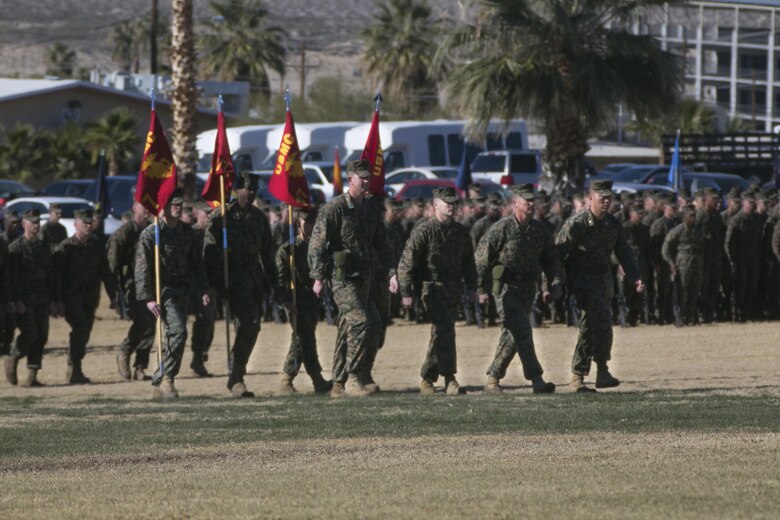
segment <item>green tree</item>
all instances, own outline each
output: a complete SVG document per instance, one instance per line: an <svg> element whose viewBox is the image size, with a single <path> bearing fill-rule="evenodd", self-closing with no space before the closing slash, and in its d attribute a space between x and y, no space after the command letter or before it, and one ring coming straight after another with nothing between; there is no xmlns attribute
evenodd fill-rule
<svg viewBox="0 0 780 520"><path fill-rule="evenodd" d="M709 134L718 132L718 114L712 106L692 98L682 98L659 117L637 122L628 126L628 129L638 131L643 139L657 146L661 146L661 139L664 134L672 134L679 130L684 134Z"/></svg>
<svg viewBox="0 0 780 520"><path fill-rule="evenodd" d="M67 78L73 75L76 59L76 52L63 43L58 42L46 50L46 57L47 67L46 74Z"/></svg>
<svg viewBox="0 0 780 520"><path fill-rule="evenodd" d="M37 130L30 125L18 124L11 130L3 130L3 143L0 147L0 177L26 181L42 179L49 175L49 169L51 165L51 155L50 150L53 137L50 132L43 130Z"/></svg>
<svg viewBox="0 0 780 520"><path fill-rule="evenodd" d="M53 132L49 150L50 166L48 173L58 180L90 177L93 169L90 159L90 155L85 143L84 136L85 132L83 128L75 123L71 123L61 127Z"/></svg>
<svg viewBox="0 0 780 520"><path fill-rule="evenodd" d="M112 59L121 70L126 71L139 72L143 54L149 51L150 44L151 16L149 12L140 19L127 20L114 25L109 36L109 42L112 47ZM160 16L157 26L158 56L158 70L169 70L169 65L165 59L169 55L171 36L168 19Z"/></svg>
<svg viewBox="0 0 780 520"><path fill-rule="evenodd" d="M587 139L604 129L613 118L615 104L623 103L642 121L664 112L678 99L682 80L680 63L673 55L661 50L655 39L649 36L632 34L628 29L630 19L642 9L663 6L663 0L636 0L629 2L617 2L613 0L482 0L477 22L449 32L437 55L437 63L451 63L448 85L448 92L456 109L475 122L477 130L484 131L492 117L507 120L517 117L530 118L541 123L547 138L544 158L557 188L581 186L584 179L584 155L588 149Z"/></svg>
<svg viewBox="0 0 780 520"><path fill-rule="evenodd" d="M365 44L363 60L368 75L383 91L390 104L400 117L419 117L438 106L437 68L432 60L442 26L441 21L431 19L432 9L426 2L415 0L391 0L378 6L380 10L373 25L366 28L361 34Z"/></svg>
<svg viewBox="0 0 780 520"><path fill-rule="evenodd" d="M248 81L255 90L261 92L263 98L266 102L270 96L270 83L267 70L273 70L281 76L285 75L285 64L286 50L283 44L283 39L288 34L280 27L269 25L268 12L259 0L231 0L223 2L211 2L210 6L217 15L201 23L205 33L200 38L201 73L206 77L217 78L226 81Z"/></svg>
<svg viewBox="0 0 780 520"><path fill-rule="evenodd" d="M105 149L108 166L108 175L117 175L121 169L125 168L137 160L139 148L143 141L136 129L140 119L125 107L119 107L105 114L95 123L88 125L84 138L85 145L91 153L91 159L93 163L96 161L101 149Z"/></svg>

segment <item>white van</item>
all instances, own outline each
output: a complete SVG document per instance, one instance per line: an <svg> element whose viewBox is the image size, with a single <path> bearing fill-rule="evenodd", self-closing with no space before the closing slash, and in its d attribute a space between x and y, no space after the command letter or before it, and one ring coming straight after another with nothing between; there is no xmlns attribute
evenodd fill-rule
<svg viewBox="0 0 780 520"><path fill-rule="evenodd" d="M310 123L296 124L295 129L299 147L301 151L302 162L328 162L332 164L335 158L335 148L339 149L340 158L344 157L346 151L344 147L344 137L346 132L361 123L355 122L330 122L326 123ZM280 126L267 134L266 146L269 151L262 168L272 169L275 165L277 152L282 138L284 127Z"/></svg>
<svg viewBox="0 0 780 520"><path fill-rule="evenodd" d="M280 125L250 125L248 126L230 127L226 129L226 133L233 160L235 170L239 172L247 170L251 171L258 170L268 156L270 151L267 146L267 137L269 132L284 126ZM198 155L197 173L209 172L211 165L217 131L215 128L198 134L196 142L196 147ZM278 146L278 141L274 149Z"/></svg>
<svg viewBox="0 0 780 520"><path fill-rule="evenodd" d="M416 166L459 166L462 160L464 131L467 127L467 121L437 120L427 121L380 122L380 136L386 173L403 167ZM467 156L468 161L472 161L476 154L485 150L520 149L528 149L527 127L525 121L515 120L505 130L503 124L498 122L490 124L486 137L481 143L470 143ZM363 150L370 127L370 122L355 127L347 131L344 138L344 144L347 150L346 160L354 160L359 158Z"/></svg>

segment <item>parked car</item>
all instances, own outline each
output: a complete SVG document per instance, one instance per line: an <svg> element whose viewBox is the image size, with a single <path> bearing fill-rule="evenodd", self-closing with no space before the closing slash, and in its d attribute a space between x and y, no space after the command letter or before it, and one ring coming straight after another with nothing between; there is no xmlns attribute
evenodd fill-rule
<svg viewBox="0 0 780 520"><path fill-rule="evenodd" d="M395 200L400 201L411 199L429 199L433 198L433 190L445 187L450 187L455 188L458 194L462 199L465 195L463 191L457 188L453 180L437 179L409 180L395 196ZM494 191L504 195L505 191L504 186L485 179L479 179L474 182L480 185L480 192L483 196Z"/></svg>
<svg viewBox="0 0 780 520"><path fill-rule="evenodd" d="M542 168L541 154L539 150L498 150L477 154L471 166L473 179L486 179L496 183L506 185L531 183L538 186Z"/></svg>
<svg viewBox="0 0 780 520"><path fill-rule="evenodd" d="M76 210L94 208L94 203L83 198L50 196L37 196L35 197L21 197L8 202L5 207L5 211L12 210L18 211L20 215L29 210L35 209L40 212L42 221L48 221L50 210L50 206L55 203L59 204L62 212L60 222L66 228L69 237L75 232L74 221L74 213ZM114 218L106 218L103 231L107 234L112 234L121 224L119 220Z"/></svg>
<svg viewBox="0 0 780 520"><path fill-rule="evenodd" d="M618 194L623 193L639 193L652 190L655 191L663 191L674 192L671 187L664 185L657 185L637 183L613 182L612 190Z"/></svg>
<svg viewBox="0 0 780 520"><path fill-rule="evenodd" d="M642 166L638 163L614 163L606 166L598 171L599 178L607 179L611 178L618 173L627 169L637 166Z"/></svg>
<svg viewBox="0 0 780 520"><path fill-rule="evenodd" d="M405 183L412 180L442 179L455 181L458 175L458 169L450 167L413 167L398 169L385 176L385 185L391 196L399 192Z"/></svg>
<svg viewBox="0 0 780 520"><path fill-rule="evenodd" d="M309 185L310 192L317 200L322 199L326 201L331 201L333 194L333 180L334 162L319 161L315 162L303 162L304 174ZM346 179L345 173L341 178Z"/></svg>
<svg viewBox="0 0 780 520"><path fill-rule="evenodd" d="M71 180L59 181L50 184L44 188L41 192L42 195L53 196L62 196L83 198L89 188L96 181L93 179L75 179Z"/></svg>
<svg viewBox="0 0 780 520"><path fill-rule="evenodd" d="M35 190L24 184L13 180L0 180L0 208L8 201L20 196L31 196L36 194Z"/></svg>
<svg viewBox="0 0 780 520"><path fill-rule="evenodd" d="M120 220L123 213L131 210L137 181L137 175L118 175L106 177L106 183L108 214L119 220ZM96 181L93 180L83 197L90 201L96 201L97 197L96 188L97 190ZM197 174L195 181L196 198L202 192L207 174Z"/></svg>
<svg viewBox="0 0 780 520"><path fill-rule="evenodd" d="M708 172L704 173L694 172L684 172L682 177L684 188L690 192L695 183L695 190L707 187L711 187L716 189L723 193L727 192L736 186L743 189L750 187L749 181L737 175L724 173L718 173ZM668 171L654 174L644 183L658 186L659 185L668 185Z"/></svg>

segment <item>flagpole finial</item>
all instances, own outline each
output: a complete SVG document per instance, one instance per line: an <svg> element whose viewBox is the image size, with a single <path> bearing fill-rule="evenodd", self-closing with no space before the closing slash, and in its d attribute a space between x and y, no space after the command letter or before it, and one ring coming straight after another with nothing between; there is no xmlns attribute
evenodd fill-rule
<svg viewBox="0 0 780 520"><path fill-rule="evenodd" d="M289 113L291 106L291 96L289 86L288 84L285 89L285 93L284 98L286 106L286 109Z"/></svg>
<svg viewBox="0 0 780 520"><path fill-rule="evenodd" d="M218 93L218 98L217 102L218 106L218 111L221 112L223 111L223 106L224 102L221 92L219 95Z"/></svg>
<svg viewBox="0 0 780 520"><path fill-rule="evenodd" d="M150 94L151 106L152 110L156 110L156 101L155 90L153 86L150 90Z"/></svg>
<svg viewBox="0 0 780 520"><path fill-rule="evenodd" d="M375 111L379 111L380 104L383 100L380 89L378 90L376 95L373 100L375 103Z"/></svg>

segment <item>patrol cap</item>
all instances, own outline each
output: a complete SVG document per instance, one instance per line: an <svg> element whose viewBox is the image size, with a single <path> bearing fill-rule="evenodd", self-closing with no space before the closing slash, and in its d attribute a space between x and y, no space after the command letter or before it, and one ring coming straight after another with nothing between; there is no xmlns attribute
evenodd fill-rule
<svg viewBox="0 0 780 520"><path fill-rule="evenodd" d="M478 194L481 192L481 185L476 183L473 183L468 185L468 190L471 191L472 191Z"/></svg>
<svg viewBox="0 0 780 520"><path fill-rule="evenodd" d="M414 198L413 205L424 209L426 204L426 203L425 199L419 198L415 199Z"/></svg>
<svg viewBox="0 0 780 520"><path fill-rule="evenodd" d="M205 200L201 199L194 203L193 208L207 213L211 213L213 209Z"/></svg>
<svg viewBox="0 0 780 520"><path fill-rule="evenodd" d="M23 213L23 219L35 223L40 222L40 212L36 209L29 209Z"/></svg>
<svg viewBox="0 0 780 520"><path fill-rule="evenodd" d="M10 210L5 213L5 214L4 218L10 223L18 223L20 220L20 216L17 210Z"/></svg>
<svg viewBox="0 0 780 520"><path fill-rule="evenodd" d="M184 202L184 198L182 190L177 187L173 192L167 204L176 205L182 205Z"/></svg>
<svg viewBox="0 0 780 520"><path fill-rule="evenodd" d="M590 183L590 190L596 193L601 196L605 197L609 197L613 196L612 187L614 183L610 180L595 180Z"/></svg>
<svg viewBox="0 0 780 520"><path fill-rule="evenodd" d="M444 188L433 189L433 197L441 200L448 204L453 204L459 202L459 198L457 194L455 189L451 187L442 187Z"/></svg>
<svg viewBox="0 0 780 520"><path fill-rule="evenodd" d="M488 194L487 199L487 204L492 208L496 208L500 209L503 204L503 199L500 194L496 193L497 192L493 192Z"/></svg>
<svg viewBox="0 0 780 520"><path fill-rule="evenodd" d="M49 210L50 212L53 210L61 210L61 205L58 203L51 203L49 206Z"/></svg>
<svg viewBox="0 0 780 520"><path fill-rule="evenodd" d="M478 196L472 199L475 207L484 207L487 201L486 197L482 196Z"/></svg>
<svg viewBox="0 0 780 520"><path fill-rule="evenodd" d="M742 193L742 200L750 200L755 201L756 197L755 193L750 191L749 191Z"/></svg>
<svg viewBox="0 0 780 520"><path fill-rule="evenodd" d="M696 212L696 210L694 206L689 204L687 204L680 207L680 212L685 216L695 216Z"/></svg>
<svg viewBox="0 0 780 520"><path fill-rule="evenodd" d="M247 171L242 171L236 176L234 185L234 189L238 190L241 189L246 189L252 191L257 191L258 181L257 177L253 175Z"/></svg>
<svg viewBox="0 0 780 520"><path fill-rule="evenodd" d="M370 177L370 164L368 160L363 159L359 160L349 161L346 166L347 173L357 174L360 178L367 179Z"/></svg>
<svg viewBox="0 0 780 520"><path fill-rule="evenodd" d="M640 204L633 202L626 204L626 206L628 213L634 212L640 215L641 215L645 212L643 212L643 208Z"/></svg>
<svg viewBox="0 0 780 520"><path fill-rule="evenodd" d="M193 211L194 207L192 203L184 203L182 209L183 213L190 213L190 215Z"/></svg>
<svg viewBox="0 0 780 520"><path fill-rule="evenodd" d="M727 194L727 198L731 199L735 199L735 200L740 198L740 188L736 186L735 185Z"/></svg>
<svg viewBox="0 0 780 520"><path fill-rule="evenodd" d="M79 209L74 212L74 218L82 221L86 223L90 223L94 221L93 220L94 213L92 209Z"/></svg>
<svg viewBox="0 0 780 520"><path fill-rule="evenodd" d="M295 217L308 223L314 223L318 215L318 209L313 206L308 209L296 208L293 213Z"/></svg>
<svg viewBox="0 0 780 520"><path fill-rule="evenodd" d="M511 191L513 196L517 196L529 200L534 200L535 196L533 184L527 183L528 184L511 185Z"/></svg>

